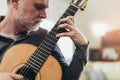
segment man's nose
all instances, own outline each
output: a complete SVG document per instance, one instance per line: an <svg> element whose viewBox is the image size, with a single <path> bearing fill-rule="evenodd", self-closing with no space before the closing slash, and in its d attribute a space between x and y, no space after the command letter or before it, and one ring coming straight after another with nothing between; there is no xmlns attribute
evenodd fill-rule
<svg viewBox="0 0 120 80"><path fill-rule="evenodd" d="M39 17L44 18L48 17L47 16L46 13L46 9L44 9L39 12Z"/></svg>

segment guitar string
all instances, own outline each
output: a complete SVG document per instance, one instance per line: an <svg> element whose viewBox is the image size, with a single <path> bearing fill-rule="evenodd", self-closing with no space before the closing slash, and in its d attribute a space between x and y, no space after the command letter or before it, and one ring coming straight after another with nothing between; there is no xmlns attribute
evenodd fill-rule
<svg viewBox="0 0 120 80"><path fill-rule="evenodd" d="M26 74L30 72L30 69L28 68L29 69L25 68L23 69L19 72L19 73L23 74L23 72L25 77L25 75L28 76L30 75ZM33 64L33 59L30 61L31 62L27 64L31 65ZM69 9L67 10L70 10L75 13L75 12L77 12L72 9L67 8ZM32 58L38 56L36 55L32 56L30 57ZM66 12L65 14L67 14L66 16L68 16L68 14L69 14L71 14ZM38 51L40 51L39 48ZM33 73L29 74L32 75L32 74ZM37 51L37 50L36 49L36 51Z"/></svg>

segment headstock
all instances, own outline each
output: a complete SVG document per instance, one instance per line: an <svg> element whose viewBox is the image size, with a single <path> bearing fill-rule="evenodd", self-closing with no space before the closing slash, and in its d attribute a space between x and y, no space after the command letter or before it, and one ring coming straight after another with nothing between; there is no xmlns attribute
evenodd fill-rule
<svg viewBox="0 0 120 80"><path fill-rule="evenodd" d="M71 6L72 5L78 8L79 8L83 11L86 7L88 2L88 0L72 0L71 2Z"/></svg>

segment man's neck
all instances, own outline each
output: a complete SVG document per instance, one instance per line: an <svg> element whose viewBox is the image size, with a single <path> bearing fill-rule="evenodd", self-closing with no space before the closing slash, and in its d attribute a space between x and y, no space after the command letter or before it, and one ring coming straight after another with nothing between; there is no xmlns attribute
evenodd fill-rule
<svg viewBox="0 0 120 80"><path fill-rule="evenodd" d="M15 21L12 20L14 19L10 20L5 18L4 20L0 22L0 33L7 35L13 35L14 36L19 34L23 31L18 28L20 27L15 24Z"/></svg>

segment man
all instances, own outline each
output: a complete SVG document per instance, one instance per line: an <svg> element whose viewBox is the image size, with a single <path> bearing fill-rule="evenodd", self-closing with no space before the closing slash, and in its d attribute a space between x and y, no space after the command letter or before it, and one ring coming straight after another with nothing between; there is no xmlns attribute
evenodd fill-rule
<svg viewBox="0 0 120 80"><path fill-rule="evenodd" d="M48 8L48 0L7 0L8 4L8 10L7 14L4 19L0 22L0 55L1 61L5 51L12 46L16 45L14 44L27 43L32 44L38 46L45 36L46 36L47 32L47 31L41 28L38 28L38 22L39 24L42 20L42 19L46 18L46 8ZM79 77L86 63L87 59L87 50L88 42L84 36L79 31L75 26L73 16L69 16L65 18L64 18L59 21L58 29L59 29L63 28L68 30L67 32L63 32L56 35L56 37L70 37L73 41L76 47L75 54L74 52L73 58L69 66L68 64L67 64L57 45L53 51L52 55L57 59L61 66L62 70L62 80L78 80ZM0 73L0 80L22 80L24 79L23 76L17 74L9 73ZM36 39L41 40L39 43ZM37 27L37 31L33 31L36 29ZM32 40L29 40L30 39Z"/></svg>

